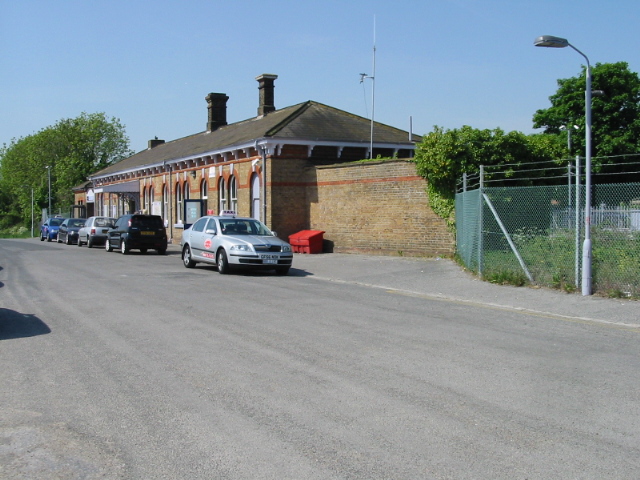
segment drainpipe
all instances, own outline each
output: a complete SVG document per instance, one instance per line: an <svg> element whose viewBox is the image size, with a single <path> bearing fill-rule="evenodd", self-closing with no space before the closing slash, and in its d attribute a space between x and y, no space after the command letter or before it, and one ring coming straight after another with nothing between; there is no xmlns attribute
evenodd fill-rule
<svg viewBox="0 0 640 480"><path fill-rule="evenodd" d="M266 151L264 145L261 150L262 154L263 170L263 183L262 188L263 186L263 222L267 225L267 166Z"/></svg>
<svg viewBox="0 0 640 480"><path fill-rule="evenodd" d="M172 210L173 206L172 195L172 179L171 175L172 169L171 165L167 165L166 160L162 163L165 170L168 168L169 177L168 186L168 195L169 209L168 207L170 233L170 237L171 243L173 240L173 231Z"/></svg>

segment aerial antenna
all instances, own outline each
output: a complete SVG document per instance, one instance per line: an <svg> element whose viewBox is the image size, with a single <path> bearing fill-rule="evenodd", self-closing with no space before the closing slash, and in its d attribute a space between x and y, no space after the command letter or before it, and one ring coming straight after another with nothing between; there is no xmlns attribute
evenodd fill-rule
<svg viewBox="0 0 640 480"><path fill-rule="evenodd" d="M376 18L374 14L373 31L373 74L368 76L365 72L360 74L360 83L363 83L365 79L372 79L372 112L371 116L370 137L370 141L369 158L372 159L373 155L373 141L374 125L375 103L375 84L376 62Z"/></svg>

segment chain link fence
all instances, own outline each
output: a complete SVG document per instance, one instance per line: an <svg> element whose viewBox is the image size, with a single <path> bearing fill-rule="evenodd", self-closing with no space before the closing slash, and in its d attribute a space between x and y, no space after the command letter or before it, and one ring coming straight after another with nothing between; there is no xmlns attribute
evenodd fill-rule
<svg viewBox="0 0 640 480"><path fill-rule="evenodd" d="M544 177L531 177L533 169L526 168L519 172L530 176L515 175L512 167L494 167L487 173L483 167L480 175L464 177L462 189L455 197L457 240L457 253L464 265L485 279L499 283L531 284L573 291L580 290L585 218L585 193L584 178L574 173L581 168L570 164L556 169L546 168ZM601 172L592 174L592 206L590 214L592 250L592 291L596 294L640 299L640 175L640 163L632 163L626 174ZM613 174L613 180L638 180L626 183L609 183Z"/></svg>

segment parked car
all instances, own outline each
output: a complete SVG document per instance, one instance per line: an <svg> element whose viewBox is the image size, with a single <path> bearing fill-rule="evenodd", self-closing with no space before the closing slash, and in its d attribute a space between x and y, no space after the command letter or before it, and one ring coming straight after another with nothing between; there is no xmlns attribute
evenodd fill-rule
<svg viewBox="0 0 640 480"><path fill-rule="evenodd" d="M67 218L60 224L58 233L57 242L60 243L65 243L68 245L70 245L77 242L78 238L78 231L83 225L84 227L85 219L77 218Z"/></svg>
<svg viewBox="0 0 640 480"><path fill-rule="evenodd" d="M220 274L225 274L236 268L275 270L278 275L286 275L292 265L293 255L290 244L278 238L275 232L270 231L264 224L253 218L238 217L233 214L218 216L206 216L199 219L189 228L184 231L181 242L182 258L185 267L192 268L200 262L216 265Z"/></svg>
<svg viewBox="0 0 640 480"><path fill-rule="evenodd" d="M50 217L43 223L41 227L40 238L41 241L47 240L49 243L53 240L58 238L58 233L59 227L62 223L64 221L64 217Z"/></svg>
<svg viewBox="0 0 640 480"><path fill-rule="evenodd" d="M92 216L87 219L83 227L78 231L78 247L86 244L88 248L92 248L95 244L103 245L106 241L108 230L114 226L116 220L114 218L101 216Z"/></svg>
<svg viewBox="0 0 640 480"><path fill-rule="evenodd" d="M166 253L168 241L165 227L161 217L157 215L133 214L129 214L121 216L117 219L113 228L109 229L105 243L105 248L108 253L118 248L123 254L127 254L131 249L138 249L142 253L146 253L148 249L155 249L161 256Z"/></svg>

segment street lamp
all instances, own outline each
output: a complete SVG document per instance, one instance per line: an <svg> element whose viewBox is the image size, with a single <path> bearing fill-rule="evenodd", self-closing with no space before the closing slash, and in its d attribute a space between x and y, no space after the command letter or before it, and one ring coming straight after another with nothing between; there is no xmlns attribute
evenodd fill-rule
<svg viewBox="0 0 640 480"><path fill-rule="evenodd" d="M48 172L48 209L47 216L51 217L51 208L52 210L51 203L51 167L49 166L45 166Z"/></svg>
<svg viewBox="0 0 640 480"><path fill-rule="evenodd" d="M566 130L567 131L568 141L567 139L569 155L571 155L571 145L572 147L571 138L572 132L571 125L563 125L558 128L562 131L562 130ZM579 129L579 125L573 125L573 128L577 130Z"/></svg>
<svg viewBox="0 0 640 480"><path fill-rule="evenodd" d="M566 39L548 35L544 35L534 39L534 46L541 47L561 48L570 47L584 57L587 63L586 70L585 113L585 181L585 237L583 245L582 268L582 296L591 295L591 284L592 248L590 230L591 198L591 101L592 94L591 85L591 69L588 57L574 46Z"/></svg>

